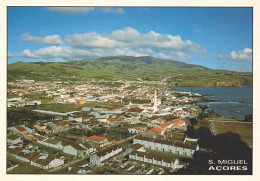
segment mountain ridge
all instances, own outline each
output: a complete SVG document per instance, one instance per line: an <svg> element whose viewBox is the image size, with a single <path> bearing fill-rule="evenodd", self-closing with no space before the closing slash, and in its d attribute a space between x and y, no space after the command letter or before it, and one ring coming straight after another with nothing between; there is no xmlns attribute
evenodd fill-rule
<svg viewBox="0 0 260 181"><path fill-rule="evenodd" d="M167 86L196 86L200 87L237 86L252 86L252 73L210 69L199 65L194 65L167 59L162 59L146 56L141 57L123 56L112 56L110 57L103 57L95 59L87 59L79 61L71 61L55 63L37 62L32 63L18 62L8 65L8 81L13 81L24 78L28 79L43 80L48 79L52 80L59 79L64 80L73 78L74 79L108 79L112 80L125 79L134 80L138 78L145 80L161 80L167 77Z"/></svg>

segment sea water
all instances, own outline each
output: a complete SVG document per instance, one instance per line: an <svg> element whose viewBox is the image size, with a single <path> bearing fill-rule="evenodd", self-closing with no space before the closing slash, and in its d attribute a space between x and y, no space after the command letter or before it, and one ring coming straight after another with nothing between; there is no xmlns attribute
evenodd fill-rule
<svg viewBox="0 0 260 181"><path fill-rule="evenodd" d="M252 114L253 110L253 96L252 87L184 87L180 88L174 88L174 89L183 91L188 92L198 93L202 95L209 95L208 100L210 101L205 102L201 102L197 104L199 105L204 105L208 106L208 108L221 115L229 117L238 117L244 119L246 114ZM211 101L213 102L208 102Z"/></svg>

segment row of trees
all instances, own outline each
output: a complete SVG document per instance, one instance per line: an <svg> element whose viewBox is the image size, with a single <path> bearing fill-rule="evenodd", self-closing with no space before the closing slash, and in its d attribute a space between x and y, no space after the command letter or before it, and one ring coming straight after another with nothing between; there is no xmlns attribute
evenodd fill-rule
<svg viewBox="0 0 260 181"><path fill-rule="evenodd" d="M8 108L7 115L7 124L18 124L22 123L27 124L33 124L38 120L49 120L54 118L53 116L40 114L32 111L35 108L33 107L25 107L21 108Z"/></svg>
<svg viewBox="0 0 260 181"><path fill-rule="evenodd" d="M100 128L96 128L91 130L85 129L79 129L73 128L68 130L67 132L72 135L77 135L81 136L83 135L88 137L93 135L97 135L99 136L103 135L106 131L106 129L102 127ZM66 133L63 132L58 136L65 137Z"/></svg>

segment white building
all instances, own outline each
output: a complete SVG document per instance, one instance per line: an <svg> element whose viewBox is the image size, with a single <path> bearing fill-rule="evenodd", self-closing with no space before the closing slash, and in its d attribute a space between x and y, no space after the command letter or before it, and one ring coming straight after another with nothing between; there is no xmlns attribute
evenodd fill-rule
<svg viewBox="0 0 260 181"><path fill-rule="evenodd" d="M43 145L45 145L49 147L56 148L54 149L62 150L63 148L62 142L58 140L52 139L39 140L38 138L37 142Z"/></svg>
<svg viewBox="0 0 260 181"><path fill-rule="evenodd" d="M63 147L63 152L74 156L81 157L84 155L86 155L86 151L85 148L84 148L78 144L76 143L74 144L70 144Z"/></svg>
<svg viewBox="0 0 260 181"><path fill-rule="evenodd" d="M20 143L22 143L23 142L21 137L17 135L11 135L7 137L7 143L10 145L14 145Z"/></svg>
<svg viewBox="0 0 260 181"><path fill-rule="evenodd" d="M137 144L138 143L142 145L146 148L152 149L160 151L169 152L179 155L192 157L195 151L196 151L200 148L199 147L198 145L193 145L185 143L183 143L175 141L162 140L144 137L138 136L134 138L133 144Z"/></svg>
<svg viewBox="0 0 260 181"><path fill-rule="evenodd" d="M99 166L103 166L101 165L109 159L115 156L120 154L121 152L122 154L122 148L116 145L114 145L112 146L107 148L96 153L90 155L90 161L91 163L96 165Z"/></svg>
<svg viewBox="0 0 260 181"><path fill-rule="evenodd" d="M136 128L130 128L127 130L131 133L136 133L137 134L144 131L145 130L139 127L134 127Z"/></svg>
<svg viewBox="0 0 260 181"><path fill-rule="evenodd" d="M50 155L46 154L48 155L40 155L33 159L32 158L31 165L47 170L53 168L55 168L59 166L64 165L64 160L62 159L55 158L55 156L54 155Z"/></svg>
<svg viewBox="0 0 260 181"><path fill-rule="evenodd" d="M68 144L67 145L63 147L63 152L65 153L79 157L84 157L82 156L88 155L93 152L96 151L96 148L95 148L89 144L85 142L86 143L79 143L81 144L76 143L72 143Z"/></svg>
<svg viewBox="0 0 260 181"><path fill-rule="evenodd" d="M130 161L135 161L145 163L151 164L163 167L172 168L170 169L180 168L179 165L179 159L176 159L168 157L164 157L156 155L150 154L150 153L135 151L134 151L130 153L129 158Z"/></svg>
<svg viewBox="0 0 260 181"><path fill-rule="evenodd" d="M97 136L93 135L93 136L88 137L87 136L86 141L94 143L98 145L100 146L98 147L104 147L108 145L109 143L108 138L107 137Z"/></svg>

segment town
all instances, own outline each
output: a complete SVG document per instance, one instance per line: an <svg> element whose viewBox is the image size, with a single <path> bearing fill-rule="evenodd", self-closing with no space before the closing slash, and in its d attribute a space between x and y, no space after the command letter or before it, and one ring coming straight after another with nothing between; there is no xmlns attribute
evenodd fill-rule
<svg viewBox="0 0 260 181"><path fill-rule="evenodd" d="M179 169L185 167L195 152L199 150L198 139L188 137L186 133L187 127L190 123L190 119L197 117L203 110L194 103L206 100L205 96L194 93L179 91L166 87L166 79L159 81L146 81L141 79L133 80L114 80L44 81L26 80L22 79L14 82L8 82L8 101L7 105L9 110L7 124L7 173L40 173L73 174L165 174L174 173ZM27 114L35 116L29 118Z"/></svg>

